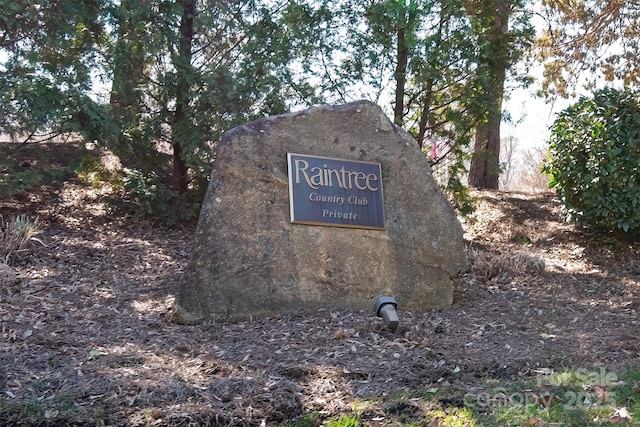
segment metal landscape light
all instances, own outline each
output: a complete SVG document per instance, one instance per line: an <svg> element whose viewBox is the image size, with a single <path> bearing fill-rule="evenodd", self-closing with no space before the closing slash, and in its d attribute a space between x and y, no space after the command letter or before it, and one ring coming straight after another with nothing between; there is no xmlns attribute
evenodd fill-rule
<svg viewBox="0 0 640 427"><path fill-rule="evenodd" d="M374 310L373 310L377 317L381 317L388 328L393 332L395 332L398 326L399 322L398 316L396 311L397 303L393 297L387 296L380 296L375 300Z"/></svg>

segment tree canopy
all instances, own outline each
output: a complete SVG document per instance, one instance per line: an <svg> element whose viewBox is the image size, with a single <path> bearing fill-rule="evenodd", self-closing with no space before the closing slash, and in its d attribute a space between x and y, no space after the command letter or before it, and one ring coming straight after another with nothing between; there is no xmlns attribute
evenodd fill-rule
<svg viewBox="0 0 640 427"><path fill-rule="evenodd" d="M552 0L543 0L542 15L545 23L537 43L537 55L544 63L544 78L542 90L546 95L558 95L564 97L572 96L581 83L589 90L601 87L603 82L617 82L629 87L637 87L640 82L640 60L637 54L640 45L640 3L632 1L611 0L607 1L586 0L580 1Z"/></svg>
<svg viewBox="0 0 640 427"><path fill-rule="evenodd" d="M99 1L59 0L42 0L31 2L8 0L2 3L0 34L0 51L4 59L0 66L0 131L13 136L25 134L42 138L52 134L74 130L76 121L73 114L78 105L87 104L96 65L99 61L104 34L104 24L101 20L101 10L104 4Z"/></svg>
<svg viewBox="0 0 640 427"><path fill-rule="evenodd" d="M57 134L73 132L117 154L124 166L122 179L131 194L141 185L164 189L168 201L184 199L191 192L206 185L216 143L223 131L251 119L324 102L344 102L365 98L380 104L398 124L408 130L436 167L447 165L444 186L454 194L462 191L471 140L476 137L470 184L495 188L499 171L499 132L506 81L514 81L514 69L524 52L532 50L533 29L530 24L532 3L515 0L478 1L394 0L337 1L317 0L250 0L228 1L194 0L91 0L40 0L27 4L19 0L6 0L1 14L0 45L1 133L35 142ZM636 10L630 5L613 4L597 10L586 2L576 9L549 0L544 9L560 23L568 11L584 10L567 21L577 29L579 22L602 22L602 30L624 12ZM541 39L540 45L548 60L564 52ZM547 39L559 43L563 35L549 26ZM624 55L610 64L632 64Z"/></svg>

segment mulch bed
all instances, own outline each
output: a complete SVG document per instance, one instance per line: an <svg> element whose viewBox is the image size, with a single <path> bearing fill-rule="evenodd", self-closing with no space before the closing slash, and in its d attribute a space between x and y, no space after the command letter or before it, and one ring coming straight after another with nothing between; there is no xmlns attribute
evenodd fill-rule
<svg viewBox="0 0 640 427"><path fill-rule="evenodd" d="M316 410L323 419L351 412L360 401L362 420L411 415L416 409L409 399L401 405L388 399L398 393L418 395L436 384L446 383L464 390L481 390L490 381L533 377L541 369L615 369L640 362L640 340L637 333L640 285L640 246L625 245L586 234L563 222L560 208L551 196L493 192L480 192L481 202L475 220L464 220L465 238L473 267L456 281L454 304L445 310L414 314L400 310L400 327L394 335L370 312L325 311L230 324L176 325L167 320L178 278L188 262L193 228L169 230L132 218L114 218L103 205L97 191L70 180L61 188L0 202L3 214L22 213L40 217L42 231L30 250L0 272L0 419L4 424L17 425L274 425ZM462 406L462 402L448 401L441 404Z"/></svg>

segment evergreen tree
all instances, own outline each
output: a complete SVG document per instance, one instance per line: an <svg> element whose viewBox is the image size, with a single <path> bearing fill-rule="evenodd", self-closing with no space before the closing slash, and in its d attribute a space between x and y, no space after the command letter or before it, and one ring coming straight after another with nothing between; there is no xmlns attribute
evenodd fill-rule
<svg viewBox="0 0 640 427"><path fill-rule="evenodd" d="M92 69L104 40L104 29L102 23L102 1L60 0L38 0L31 2L16 0L6 0L0 13L0 51L4 57L0 72L0 132L25 141L44 140L69 131L77 131L89 121L87 114L98 114L89 96L94 76Z"/></svg>
<svg viewBox="0 0 640 427"><path fill-rule="evenodd" d="M392 0L340 1L314 0L240 1L188 0L123 0L115 3L108 0L38 0L29 6L15 0L8 0L2 18L0 49L7 55L0 69L2 95L0 130L14 135L75 132L114 152L125 166L123 180L130 195L154 210L170 214L192 191L206 187L216 142L223 131L255 118L321 102L342 102L365 98L378 103L415 137L420 147L433 154L434 166L452 152L455 156L446 186L460 192L465 151L475 127L481 137L499 126L505 71L517 60L517 47L525 32L503 30L511 15L519 16L521 6L513 0L478 1ZM110 86L107 100L95 96L92 84L103 81Z"/></svg>
<svg viewBox="0 0 640 427"><path fill-rule="evenodd" d="M478 186L486 186L473 178L485 176L494 180L497 186L499 145L499 128L501 120L504 85L508 70L519 58L520 49L530 43L533 33L522 4L505 0L489 2L467 1L371 0L363 2L345 1L333 6L337 17L344 23L333 28L348 28L342 32L344 42L338 64L322 68L333 84L325 86L338 89L341 101L363 97L382 104L394 118L394 122L408 129L415 136L420 147L429 148L436 165L444 159L454 157L446 174L446 187L456 194L465 193L461 180L469 141L473 134L477 135L477 153L474 157L474 168L485 172L472 174L471 182ZM507 25L513 14L515 23L513 30ZM495 151L492 162L487 162L489 152Z"/></svg>

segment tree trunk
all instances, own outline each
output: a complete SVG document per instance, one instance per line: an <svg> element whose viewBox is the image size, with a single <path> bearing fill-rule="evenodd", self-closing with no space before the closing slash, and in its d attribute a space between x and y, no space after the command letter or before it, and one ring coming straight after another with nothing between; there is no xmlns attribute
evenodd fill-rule
<svg viewBox="0 0 640 427"><path fill-rule="evenodd" d="M433 79L428 79L426 83L426 87L425 94L423 100L422 111L420 116L419 125L419 131L417 137L417 142L420 149L422 149L424 145L424 141L429 121L430 111L432 102L433 94Z"/></svg>
<svg viewBox="0 0 640 427"><path fill-rule="evenodd" d="M404 104L404 97L406 81L406 73L408 61L409 50L406 38L406 32L404 26L397 29L397 51L395 75L396 85L395 94L394 117L394 123L399 126L403 126Z"/></svg>
<svg viewBox="0 0 640 427"><path fill-rule="evenodd" d="M492 24L480 38L486 37L487 46L481 56L484 63L479 67L480 81L484 82L482 88L484 93L483 100L486 110L486 118L477 125L474 148L469 174L469 185L477 188L498 189L499 183L498 179L500 170L499 164L500 150L500 126L502 114L502 103L506 73L509 63L509 44L507 40L508 26L508 21L511 12L509 0L496 0L495 8L485 5L486 9L480 13L493 13Z"/></svg>
<svg viewBox="0 0 640 427"><path fill-rule="evenodd" d="M188 190L188 168L185 161L182 158L182 146L178 143L173 143L173 160L172 183L175 189L177 189L180 194L186 193Z"/></svg>
<svg viewBox="0 0 640 427"><path fill-rule="evenodd" d="M173 151L173 166L172 185L181 194L188 192L188 167L184 158L182 139L190 133L189 128L193 125L189 116L190 86L192 48L194 32L195 0L178 0L182 10L180 26L180 35L177 56L174 61L177 75L176 94L176 106L173 119L171 136Z"/></svg>
<svg viewBox="0 0 640 427"><path fill-rule="evenodd" d="M498 189L500 140L500 123L496 124L494 123L484 122L476 127L476 132L473 156L469 172L469 185L477 188L494 189Z"/></svg>

